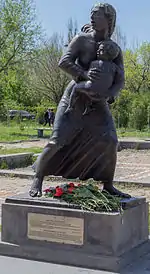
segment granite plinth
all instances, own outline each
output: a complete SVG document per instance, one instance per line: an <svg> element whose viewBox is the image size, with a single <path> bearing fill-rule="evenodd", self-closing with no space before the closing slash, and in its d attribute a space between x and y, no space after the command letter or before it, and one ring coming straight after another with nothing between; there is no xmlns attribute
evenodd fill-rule
<svg viewBox="0 0 150 274"><path fill-rule="evenodd" d="M30 258L39 260L65 264L110 271L118 271L132 260L135 255L133 251L148 240L148 205L145 198L132 198L127 200L123 200L122 203L124 210L123 215L118 212L112 213L104 213L81 211L76 205L70 206L66 203L51 199L45 198L30 198L27 193L8 198L2 206L2 241L7 243L8 253L10 252L9 247L13 250L14 245L22 250L20 256L24 258Z"/></svg>
<svg viewBox="0 0 150 274"><path fill-rule="evenodd" d="M39 206L37 205L44 206L48 206L62 208L69 208L80 209L80 207L78 205L74 204L69 204L64 201L60 201L57 199L42 197L37 198L33 198L27 193L23 193L25 194L19 194L11 197L7 197L5 201L5 203L6 203L25 204ZM132 197L129 199L122 199L121 202L122 207L124 210L129 208L137 206L146 202L146 201L145 197Z"/></svg>

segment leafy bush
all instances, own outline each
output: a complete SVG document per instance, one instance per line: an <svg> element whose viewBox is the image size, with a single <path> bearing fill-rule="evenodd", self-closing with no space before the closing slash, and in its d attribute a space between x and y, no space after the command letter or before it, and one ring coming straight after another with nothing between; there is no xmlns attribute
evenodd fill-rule
<svg viewBox="0 0 150 274"><path fill-rule="evenodd" d="M130 91L126 90L122 90L119 96L116 100L114 104L112 105L111 110L115 121L116 127L121 128L119 127L127 128L128 126L129 119L129 115L131 107L133 94Z"/></svg>
<svg viewBox="0 0 150 274"><path fill-rule="evenodd" d="M130 127L134 128L138 130L142 130L146 127L148 127L150 111L150 97L149 92L142 92L142 93L134 95L133 99L129 116L129 127Z"/></svg>

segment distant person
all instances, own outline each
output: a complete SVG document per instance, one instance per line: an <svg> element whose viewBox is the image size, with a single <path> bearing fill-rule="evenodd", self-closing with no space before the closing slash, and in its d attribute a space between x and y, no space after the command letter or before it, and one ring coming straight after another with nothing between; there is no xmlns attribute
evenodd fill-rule
<svg viewBox="0 0 150 274"><path fill-rule="evenodd" d="M48 109L45 113L44 117L45 121L44 126L48 125L46 124L48 123L50 127L51 125L51 109Z"/></svg>
<svg viewBox="0 0 150 274"><path fill-rule="evenodd" d="M53 128L53 126L55 118L55 114L53 109L51 109L51 114L50 123Z"/></svg>

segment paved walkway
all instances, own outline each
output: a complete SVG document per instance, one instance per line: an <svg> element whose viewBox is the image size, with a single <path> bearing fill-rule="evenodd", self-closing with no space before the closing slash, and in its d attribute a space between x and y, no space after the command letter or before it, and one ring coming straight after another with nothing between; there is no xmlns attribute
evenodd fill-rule
<svg viewBox="0 0 150 274"><path fill-rule="evenodd" d="M115 180L124 181L148 183L150 183L150 150L123 150L119 152L118 153L118 157L115 175Z"/></svg>
<svg viewBox="0 0 150 274"><path fill-rule="evenodd" d="M3 274L20 274L18 273L25 274L114 274L114 273L102 271L98 271L86 269L84 269L72 267L57 265L48 263L44 263L19 259L4 257L0 256L0 273Z"/></svg>
<svg viewBox="0 0 150 274"><path fill-rule="evenodd" d="M27 140L25 141L19 142L21 141L17 142L10 142L12 143L4 142L0 142L0 146L6 148L26 148L35 147L39 147L43 148L49 141L49 139L45 138L41 138L43 139L39 139L33 140L29 142ZM123 137L118 139L120 140L118 141L138 141L136 142L140 141L147 142L145 141L150 141L150 138L146 137L145 138L131 137Z"/></svg>
<svg viewBox="0 0 150 274"><path fill-rule="evenodd" d="M123 150L119 152L118 151L118 156L116 170L114 180L127 182L128 181L132 182L145 183L150 184L150 150L132 150L128 149L130 150ZM31 167L27 167L29 168L24 168L16 169L11 171L12 175L15 174L20 174L24 175L33 176L33 171ZM2 170L1 169L0 174L9 172L10 174L10 171L6 171Z"/></svg>
<svg viewBox="0 0 150 274"><path fill-rule="evenodd" d="M115 175L115 180L124 181L148 183L150 183L150 150L132 150L128 149L130 150L123 150L119 152L118 153L118 158ZM48 139L40 139L39 141L27 142L18 143L10 144L1 143L0 145L3 147L11 148L20 147L24 148L35 147L39 147L43 148L48 142ZM31 168L26 168L28 169L17 169L14 171L20 173L24 174L33 175L33 172ZM144 139L141 139L132 137L125 137L127 138L122 138L119 140L126 141L137 141L139 140L144 141ZM146 138L145 139L150 141L150 139ZM13 170L12 173L13 175Z"/></svg>
<svg viewBox="0 0 150 274"><path fill-rule="evenodd" d="M115 175L115 180L120 181L127 182L131 182L146 183L144 184L150 186L150 150L136 151L138 150L123 150L119 152L118 153L118 157ZM13 175L13 171L10 172L12 173L10 178L0 177L0 199L2 199L6 197L14 194L21 193L28 191L29 188L31 184L32 180L31 178L26 179L14 178ZM23 168L14 170L14 172L22 173L22 174L26 175L26 174L34 176L33 175L33 171L30 166L27 168ZM45 186L50 185L50 182L46 182Z"/></svg>
<svg viewBox="0 0 150 274"><path fill-rule="evenodd" d="M93 270L74 267L65 266L61 265L57 265L49 263L45 263L20 259L0 256L0 273L3 274L19 274L17 273L26 274L150 274L150 254L147 254L136 262L126 268L122 271L116 273L112 272Z"/></svg>
<svg viewBox="0 0 150 274"><path fill-rule="evenodd" d="M150 150L141 151L133 150L123 150L119 152L118 153L118 157L115 175L114 179L118 181L128 182L133 182L146 183L144 184L150 186ZM4 177L0 177L0 200L3 200L5 197L13 195L19 193L27 192L31 184L32 180L31 178L26 179L14 178L13 175L13 171L11 171L12 174L10 178ZM33 171L30 166L29 168L24 168L15 170L14 172L22 173L23 174L34 175ZM144 192L142 188L140 194L145 194L145 190ZM46 182L45 187L50 184L50 182ZM149 200L149 196L147 192L146 195L148 195ZM137 192L137 187L136 190Z"/></svg>

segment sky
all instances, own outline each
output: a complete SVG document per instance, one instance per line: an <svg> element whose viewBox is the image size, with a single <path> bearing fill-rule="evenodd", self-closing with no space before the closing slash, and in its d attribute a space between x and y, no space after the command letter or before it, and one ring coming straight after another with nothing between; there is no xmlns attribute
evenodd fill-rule
<svg viewBox="0 0 150 274"><path fill-rule="evenodd" d="M89 22L91 8L95 3L101 1L91 0L33 0L35 1L38 18L42 25L48 37L52 36L56 32L61 34L65 36L67 32L67 23L70 17L74 19L72 20L77 20L78 26L78 30L84 24ZM117 24L121 27L122 33L126 35L127 41L127 45L132 48L135 44L140 43L147 41L150 41L150 0L109 0L108 3L112 4L116 8L117 14ZM106 2L105 0L101 2Z"/></svg>

